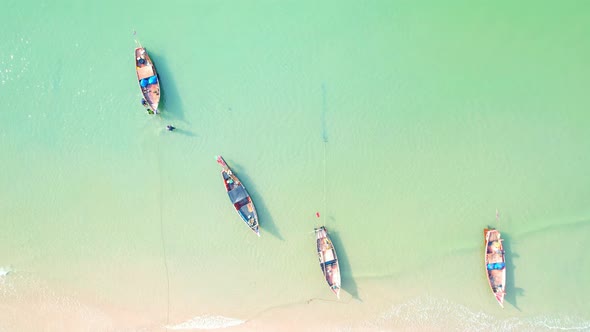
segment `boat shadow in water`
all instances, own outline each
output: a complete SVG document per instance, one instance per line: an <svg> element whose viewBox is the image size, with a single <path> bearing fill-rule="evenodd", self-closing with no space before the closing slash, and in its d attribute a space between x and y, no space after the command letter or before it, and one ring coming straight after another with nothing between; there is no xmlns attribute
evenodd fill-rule
<svg viewBox="0 0 590 332"><path fill-rule="evenodd" d="M264 233L269 233L284 242L284 240L270 213L261 196L258 192L253 184L254 182L246 175L247 171L239 164L232 161L227 163L228 164L246 188L251 197L257 212L259 219L259 224L261 236L264 236Z"/></svg>
<svg viewBox="0 0 590 332"><path fill-rule="evenodd" d="M342 289L349 293L353 299L356 299L362 302L359 296L358 292L358 288L355 281L352 277L352 271L347 254L345 247L342 242L339 236L338 232L331 230L328 225L329 235L335 247L340 267L342 286L341 284Z"/></svg>
<svg viewBox="0 0 590 332"><path fill-rule="evenodd" d="M160 80L161 98L159 107L160 115L164 120L176 120L186 122L181 95L178 90L174 76L166 60L165 54L160 54L148 49L149 54L153 61L158 73L158 80Z"/></svg>
<svg viewBox="0 0 590 332"><path fill-rule="evenodd" d="M513 306L518 310L521 311L517 304L517 297L524 296L524 289L515 286L515 273L516 267L514 264L514 258L518 258L520 256L511 250L513 242L511 237L504 232L502 232L503 244L506 260L506 291L505 300Z"/></svg>

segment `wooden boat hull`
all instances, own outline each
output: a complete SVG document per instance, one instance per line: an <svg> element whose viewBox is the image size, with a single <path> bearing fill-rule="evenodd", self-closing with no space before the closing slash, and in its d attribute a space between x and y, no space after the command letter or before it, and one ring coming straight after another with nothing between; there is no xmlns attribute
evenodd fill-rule
<svg viewBox="0 0 590 332"><path fill-rule="evenodd" d="M484 259L486 274L490 288L500 306L503 307L503 303L505 294L506 276L506 267L505 254L500 233L494 229L484 229L484 240L485 244Z"/></svg>
<svg viewBox="0 0 590 332"><path fill-rule="evenodd" d="M150 114L159 114L158 108L160 100L160 89L159 78L155 66L144 47L138 47L135 51L136 72L139 86L143 97L144 103Z"/></svg>
<svg viewBox="0 0 590 332"><path fill-rule="evenodd" d="M225 188L229 198L232 203L234 208L240 217L248 227L256 234L260 237L258 218L256 210L253 202L245 187L232 171L221 156L217 156L216 158L222 169L221 173Z"/></svg>
<svg viewBox="0 0 590 332"><path fill-rule="evenodd" d="M318 257L321 269L325 279L328 284L337 297L339 298L339 294L341 287L341 278L338 260L336 251L325 227L323 226L319 228L315 228L316 240Z"/></svg>

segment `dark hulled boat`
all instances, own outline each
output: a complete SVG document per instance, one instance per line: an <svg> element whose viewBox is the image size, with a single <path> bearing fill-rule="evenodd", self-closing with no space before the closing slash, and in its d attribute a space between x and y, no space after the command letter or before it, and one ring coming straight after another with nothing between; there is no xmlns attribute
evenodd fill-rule
<svg viewBox="0 0 590 332"><path fill-rule="evenodd" d="M251 198L246 189L239 179L235 175L221 156L216 156L217 162L222 168L221 172L225 188L228 194L230 200L238 214L249 228L259 236L260 236L258 218L256 210Z"/></svg>

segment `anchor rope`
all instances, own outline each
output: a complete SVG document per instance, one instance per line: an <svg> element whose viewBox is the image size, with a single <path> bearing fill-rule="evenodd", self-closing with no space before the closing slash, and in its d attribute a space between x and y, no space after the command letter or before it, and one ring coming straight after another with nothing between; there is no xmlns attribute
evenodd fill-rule
<svg viewBox="0 0 590 332"><path fill-rule="evenodd" d="M323 150L323 209L323 213L327 215L327 148L328 138L326 122L327 105L326 96L326 87L324 83L322 83L322 111L321 122L322 128ZM324 218L324 224L325 226L328 220Z"/></svg>
<svg viewBox="0 0 590 332"><path fill-rule="evenodd" d="M164 232L163 202L162 171L160 153L160 142L157 145L157 160L159 179L159 198L160 232L160 236L162 248L163 262L166 274L167 293L166 316L166 327L169 323L170 311L170 284L169 271L167 259L166 246Z"/></svg>

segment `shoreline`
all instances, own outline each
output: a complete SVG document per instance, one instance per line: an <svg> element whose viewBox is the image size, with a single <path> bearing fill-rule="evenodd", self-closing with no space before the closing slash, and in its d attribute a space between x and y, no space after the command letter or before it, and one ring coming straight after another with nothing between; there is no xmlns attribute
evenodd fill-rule
<svg viewBox="0 0 590 332"><path fill-rule="evenodd" d="M0 331L142 331L146 332L175 331L227 331L232 332L255 331L436 331L463 330L514 331L541 331L562 328L581 331L590 329L590 321L573 316L557 315L543 315L527 316L510 309L504 310L490 306L490 311L483 311L436 296L413 296L412 292L391 294L393 282L405 284L408 280L374 280L360 283L360 300L347 294L339 302L328 297L311 299L303 302L273 306L247 317L247 309L240 314L190 312L183 304L177 301L175 307L184 308L170 312L170 322L166 323L166 312L156 309L139 311L119 306L111 302L98 300L95 295L78 293L70 291L50 289L45 282L13 276L14 280L6 279L1 283L3 300L0 306Z"/></svg>

